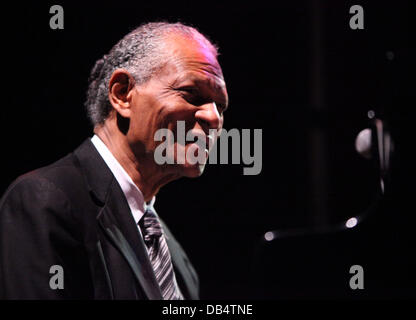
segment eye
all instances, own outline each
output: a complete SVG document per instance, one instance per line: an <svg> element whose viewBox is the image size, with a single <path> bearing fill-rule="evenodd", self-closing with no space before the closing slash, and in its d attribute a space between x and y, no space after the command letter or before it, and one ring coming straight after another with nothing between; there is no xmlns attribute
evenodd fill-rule
<svg viewBox="0 0 416 320"><path fill-rule="evenodd" d="M204 98L200 93L198 89L194 87L184 87L177 89L182 92L182 95L185 100L194 105L199 106L205 103L205 99Z"/></svg>
<svg viewBox="0 0 416 320"><path fill-rule="evenodd" d="M178 90L185 93L191 94L195 94L197 90L196 89L195 87L185 86L187 87L181 87L176 90Z"/></svg>

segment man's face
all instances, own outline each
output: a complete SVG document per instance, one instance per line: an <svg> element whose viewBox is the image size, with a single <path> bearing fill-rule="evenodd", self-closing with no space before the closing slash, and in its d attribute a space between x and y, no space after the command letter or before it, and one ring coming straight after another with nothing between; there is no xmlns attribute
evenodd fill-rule
<svg viewBox="0 0 416 320"><path fill-rule="evenodd" d="M172 159L174 163L163 165L163 169L181 176L196 177L202 174L208 157L209 150L215 142L223 126L224 119L223 114L228 104L228 96L220 67L212 51L201 43L176 35L171 35L166 42L167 49L171 54L169 60L162 70L145 84L135 88L131 104L132 112L128 137L130 145L136 154L145 154L153 157L156 147L163 142L153 139L158 129L169 129L174 135L173 141L167 141L172 148L168 149L166 157ZM177 121L183 121L185 125L185 134L190 131L202 141L206 142L206 148L201 148L192 141L178 141L177 132ZM196 163L190 157L191 153L196 158L204 160Z"/></svg>

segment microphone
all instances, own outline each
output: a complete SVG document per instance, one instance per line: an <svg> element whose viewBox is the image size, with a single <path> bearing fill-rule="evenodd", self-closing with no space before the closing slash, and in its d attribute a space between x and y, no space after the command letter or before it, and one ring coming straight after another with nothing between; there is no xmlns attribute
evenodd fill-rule
<svg viewBox="0 0 416 320"><path fill-rule="evenodd" d="M385 185L389 178L391 158L394 150L394 145L393 140L385 122L375 117L375 112L371 110L367 112L370 120L369 128L365 128L359 132L355 140L355 150L364 158L368 160L375 160L380 180L379 188L375 198L369 206L361 212L354 215L349 219L340 223L333 225L310 228L279 230L265 232L262 239L268 242L278 239L316 234L327 234L353 228L369 216L379 205L385 193Z"/></svg>
<svg viewBox="0 0 416 320"><path fill-rule="evenodd" d="M371 129L367 128L363 130L357 135L355 142L355 148L358 153L362 156L367 159L371 159L372 158L372 154L371 150L372 146L372 133Z"/></svg>
<svg viewBox="0 0 416 320"><path fill-rule="evenodd" d="M381 190L384 195L385 182L388 178L390 170L391 157L394 150L394 144L390 133L387 128L385 121L374 117L375 115L373 111L369 111L367 116L372 120L371 127L360 131L355 140L355 148L358 154L359 154L366 159L372 159L376 158L379 170Z"/></svg>

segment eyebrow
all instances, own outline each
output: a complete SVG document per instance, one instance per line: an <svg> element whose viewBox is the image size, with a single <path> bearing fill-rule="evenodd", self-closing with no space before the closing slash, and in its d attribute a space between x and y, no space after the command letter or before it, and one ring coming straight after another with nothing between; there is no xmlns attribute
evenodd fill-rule
<svg viewBox="0 0 416 320"><path fill-rule="evenodd" d="M225 83L223 79L218 76L212 75L218 80L217 82L210 77L197 75L195 72L188 72L186 73L181 75L176 78L173 85L177 85L179 83L187 81L192 81L198 83L203 83L208 84L211 88L216 89L218 86L221 90L225 87Z"/></svg>

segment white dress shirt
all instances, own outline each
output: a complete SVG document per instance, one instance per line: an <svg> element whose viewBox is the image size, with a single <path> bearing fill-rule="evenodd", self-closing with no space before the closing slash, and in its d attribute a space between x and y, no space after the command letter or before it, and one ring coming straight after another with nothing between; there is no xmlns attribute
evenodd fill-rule
<svg viewBox="0 0 416 320"><path fill-rule="evenodd" d="M91 141L109 168L115 177L123 192L127 200L130 209L137 227L141 235L142 234L140 228L138 224L141 218L142 218L147 207L148 206L152 207L155 201L155 197L153 197L149 204L145 203L143 195L139 188L137 187L128 174L116 159L111 152L103 142L96 134L91 139Z"/></svg>

